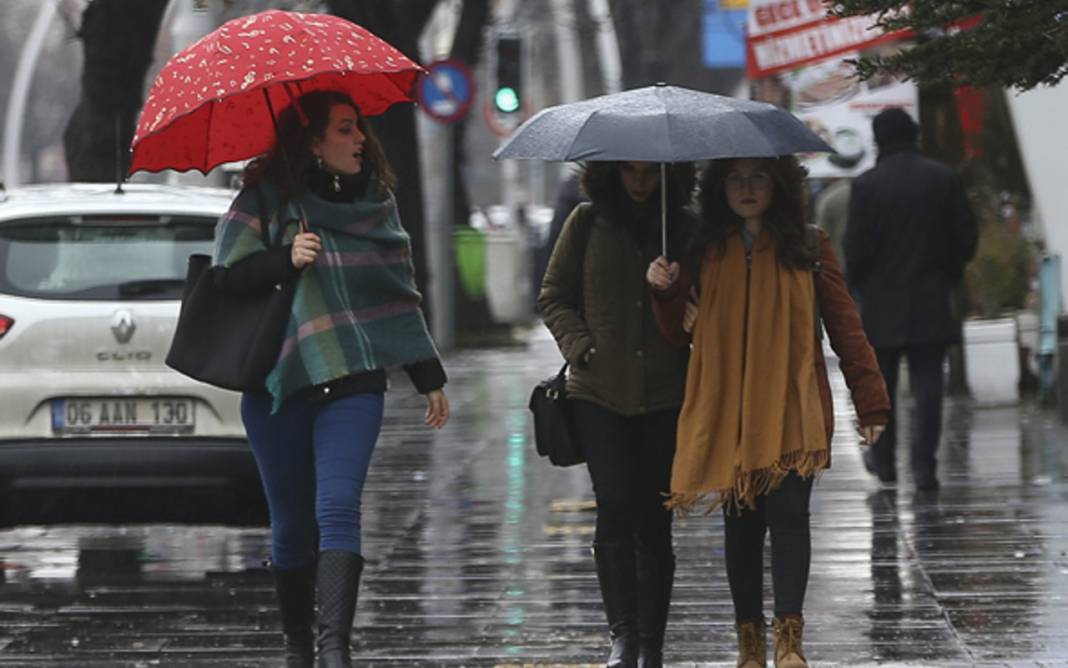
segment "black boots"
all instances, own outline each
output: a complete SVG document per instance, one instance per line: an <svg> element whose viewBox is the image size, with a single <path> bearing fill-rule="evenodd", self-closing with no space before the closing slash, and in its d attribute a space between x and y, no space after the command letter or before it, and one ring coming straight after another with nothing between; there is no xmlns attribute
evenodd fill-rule
<svg viewBox="0 0 1068 668"><path fill-rule="evenodd" d="M638 662L638 668L663 668L663 646L675 569L675 558L670 549L653 552L647 552L639 549L636 559L638 631L640 640Z"/></svg>
<svg viewBox="0 0 1068 668"><path fill-rule="evenodd" d="M289 569L271 568L272 571L285 640L285 668L314 668L314 636L313 632L316 566L312 563L305 567Z"/></svg>
<svg viewBox="0 0 1068 668"><path fill-rule="evenodd" d="M359 583L365 561L359 554L338 550L327 550L319 554L317 581L319 608L318 655L318 668L351 668L350 641Z"/></svg>
<svg viewBox="0 0 1068 668"><path fill-rule="evenodd" d="M612 643L610 656L607 662L607 668L637 668L639 641L637 624L635 552L632 544L612 543L596 543L593 548L598 578Z"/></svg>

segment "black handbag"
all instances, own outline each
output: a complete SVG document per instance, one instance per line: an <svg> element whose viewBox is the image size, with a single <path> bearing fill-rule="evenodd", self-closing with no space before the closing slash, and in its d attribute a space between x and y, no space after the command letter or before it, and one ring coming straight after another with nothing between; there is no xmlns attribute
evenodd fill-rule
<svg viewBox="0 0 1068 668"><path fill-rule="evenodd" d="M547 457L553 465L565 467L580 464L585 461L580 449L572 414L566 391L567 369L569 364L565 363L558 374L542 381L536 385L530 397L529 406L533 416L536 449L539 455Z"/></svg>
<svg viewBox="0 0 1068 668"><path fill-rule="evenodd" d="M262 292L238 295L226 292L217 285L210 255L194 254L189 257L181 307L172 343L165 361L167 365L183 374L216 387L245 392L263 392L265 380L277 361L285 335L295 290L295 281L289 281L264 288ZM271 244L266 225L261 225L264 242L269 249Z"/></svg>

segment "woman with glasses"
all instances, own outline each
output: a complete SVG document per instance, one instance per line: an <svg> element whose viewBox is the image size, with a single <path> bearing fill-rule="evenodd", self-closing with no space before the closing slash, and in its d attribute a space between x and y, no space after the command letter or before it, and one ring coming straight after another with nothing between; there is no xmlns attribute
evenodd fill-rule
<svg viewBox="0 0 1068 668"><path fill-rule="evenodd" d="M647 279L654 289L658 325L670 340L693 342L684 402L680 415L668 506L678 510L723 508L726 566L735 612L739 649L738 667L754 668L766 666L765 627L762 597L764 535L770 531L774 605L775 665L779 668L807 667L802 649L803 605L811 556L809 502L815 476L830 465L833 410L822 346L821 317L852 394L864 443L873 443L886 425L890 404L882 377L826 232L804 225L803 182L805 172L794 156L769 159L731 159L711 162L702 176L700 198L704 224L689 257L681 266L661 257L649 264Z"/></svg>

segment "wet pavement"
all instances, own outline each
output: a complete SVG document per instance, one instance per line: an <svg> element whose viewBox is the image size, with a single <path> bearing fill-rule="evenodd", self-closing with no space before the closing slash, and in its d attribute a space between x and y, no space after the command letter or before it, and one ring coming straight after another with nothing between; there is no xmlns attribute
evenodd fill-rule
<svg viewBox="0 0 1068 668"><path fill-rule="evenodd" d="M592 495L584 468L556 469L534 454L526 404L533 381L557 369L558 352L540 326L523 347L459 352L448 361L453 422L439 434L420 428L423 402L400 383L390 396L386 422L364 497L365 552L368 562L356 622L355 660L359 666L594 666L605 657L606 635L589 547L593 526ZM818 481L813 498L813 563L806 608L806 650L812 666L1068 666L1068 437L1052 415L1028 406L972 411L965 401L948 403L939 494L915 493L905 477L898 489L882 489L863 469L841 378L833 376L838 419L833 468ZM280 636L269 577L261 564L268 552L267 529L205 525L23 526L0 532L0 666L279 666ZM670 666L734 666L732 612L722 561L721 517L692 516L676 522L677 575L665 657Z"/></svg>

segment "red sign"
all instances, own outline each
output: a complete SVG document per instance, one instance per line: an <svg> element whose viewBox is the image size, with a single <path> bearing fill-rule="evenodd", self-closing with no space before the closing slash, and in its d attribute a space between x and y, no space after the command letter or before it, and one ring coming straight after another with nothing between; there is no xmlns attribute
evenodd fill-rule
<svg viewBox="0 0 1068 668"><path fill-rule="evenodd" d="M747 52L747 74L750 79L756 79L876 45L883 42L900 39L909 35L907 31L887 33L876 27L872 15L839 19L827 16L825 0L751 0L748 27Z"/></svg>

